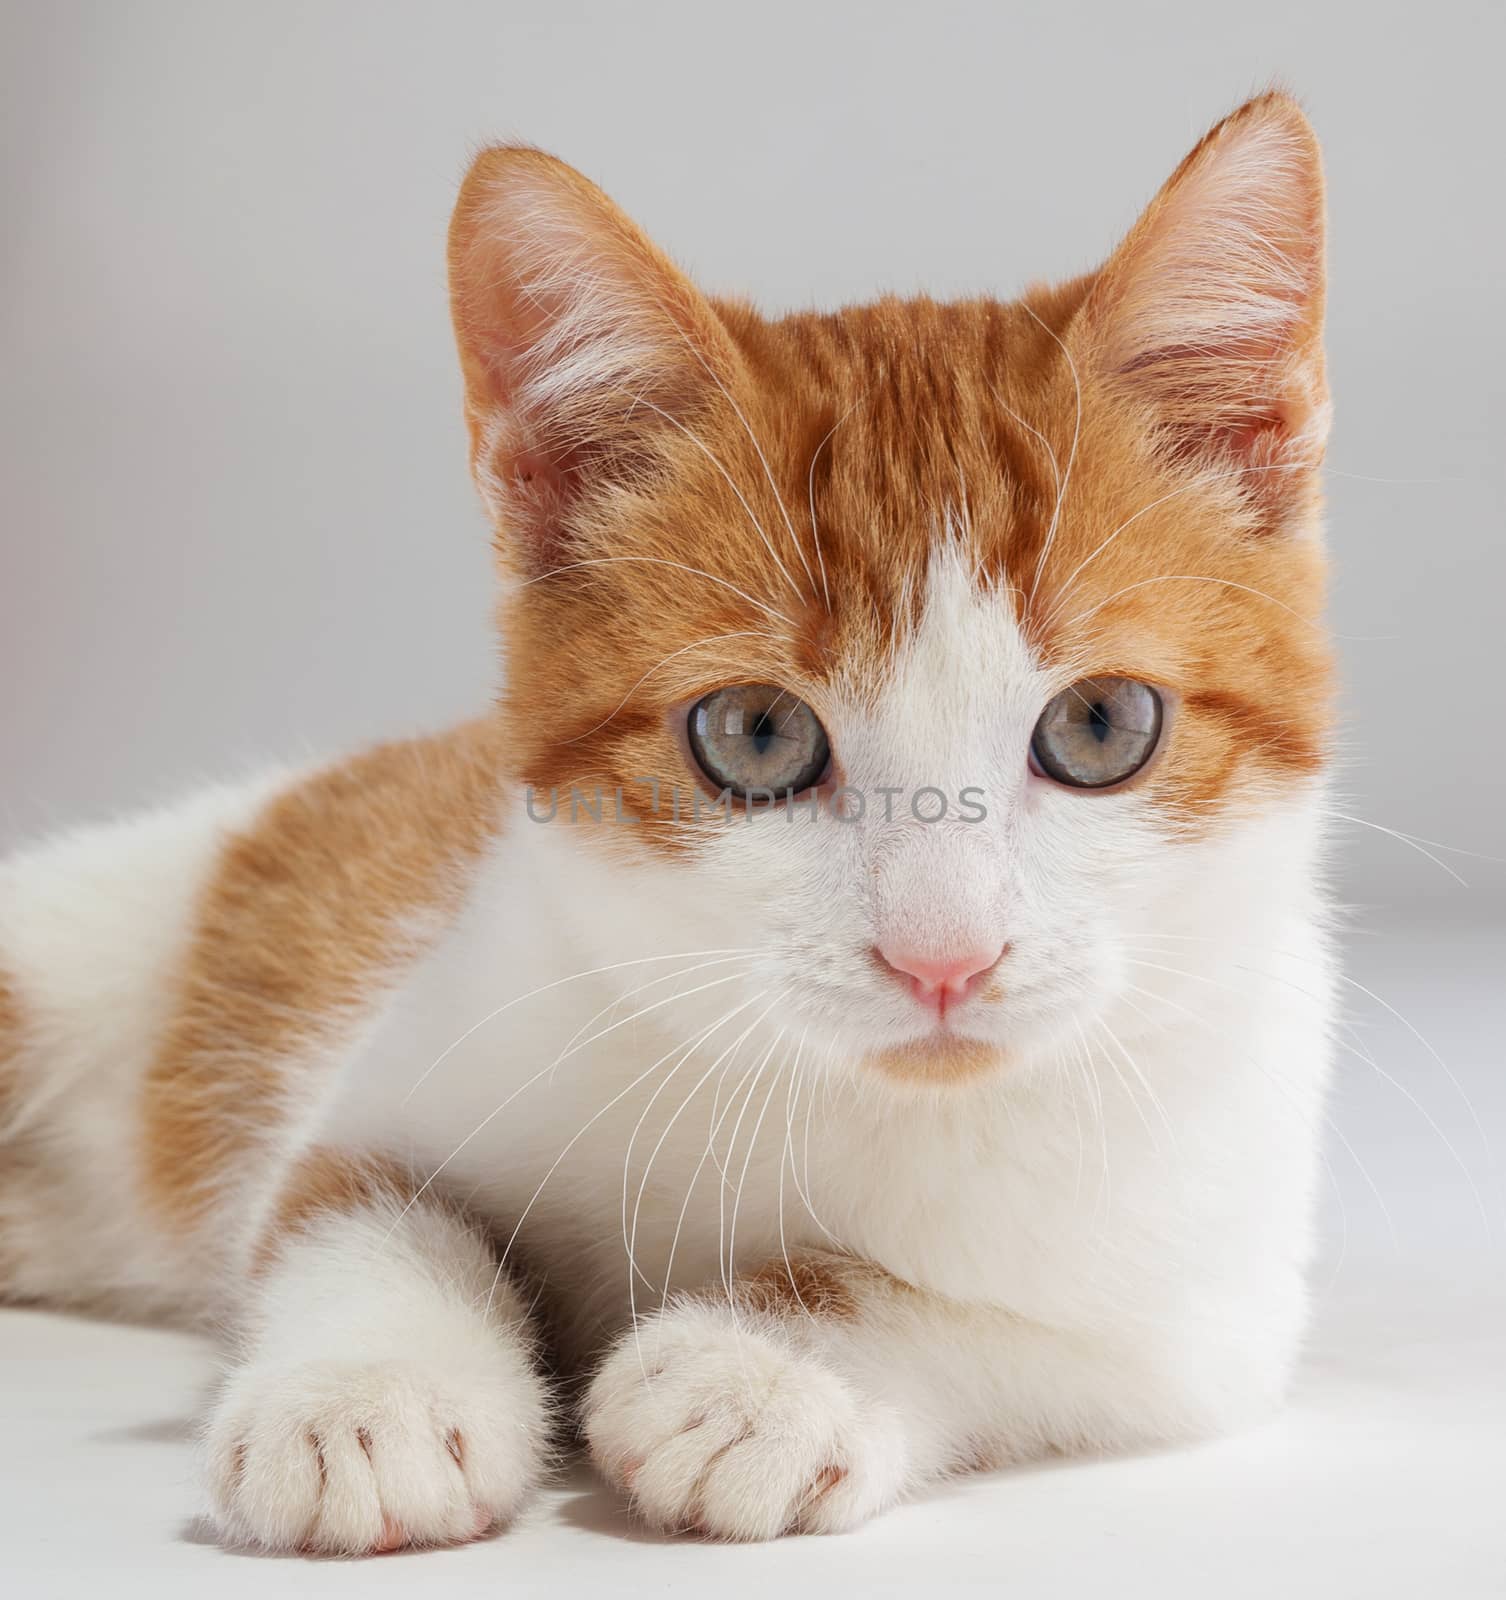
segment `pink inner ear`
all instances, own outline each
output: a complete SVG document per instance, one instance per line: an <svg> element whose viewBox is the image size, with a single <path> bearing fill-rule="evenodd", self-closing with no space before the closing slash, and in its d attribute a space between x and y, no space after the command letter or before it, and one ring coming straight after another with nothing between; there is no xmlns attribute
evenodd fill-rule
<svg viewBox="0 0 1506 1600"><path fill-rule="evenodd" d="M565 470L542 451L524 449L512 457L512 477L521 490L535 497L552 496L563 498L565 486Z"/></svg>
<svg viewBox="0 0 1506 1600"><path fill-rule="evenodd" d="M1287 101L1255 102L1214 131L1183 164L1102 271L1088 308L1096 364L1105 378L1143 403L1170 455L1224 469L1268 525L1303 505L1301 478L1321 457L1327 414L1321 341L1323 274L1322 182L1315 141L1298 111Z"/></svg>
<svg viewBox="0 0 1506 1600"><path fill-rule="evenodd" d="M1304 451L1300 430L1275 410L1254 412L1238 420L1217 422L1205 427L1184 427L1170 434L1173 454L1180 460L1209 462L1215 472L1222 470L1236 475L1242 496L1271 524L1279 523L1294 490L1293 478L1317 463Z"/></svg>
<svg viewBox="0 0 1506 1600"><path fill-rule="evenodd" d="M499 527L501 548L514 550L525 568L557 565L572 533L572 516L592 494L655 469L680 418L707 405L737 366L736 354L714 310L624 215L580 175L535 151L499 149L480 156L463 189L451 235L451 281L457 334L465 369L475 477Z"/></svg>
<svg viewBox="0 0 1506 1600"><path fill-rule="evenodd" d="M562 459L538 447L506 452L506 461L499 460L495 469L511 483L507 513L509 530L519 545L527 568L541 571L554 566L564 559L560 540L580 451L569 451Z"/></svg>
<svg viewBox="0 0 1506 1600"><path fill-rule="evenodd" d="M1253 414L1238 422L1218 425L1209 430L1209 440L1220 455L1226 455L1235 460L1252 462L1270 455L1279 448L1289 432L1278 416L1271 414Z"/></svg>
<svg viewBox="0 0 1506 1600"><path fill-rule="evenodd" d="M1217 353L1205 353L1192 381L1182 382L1175 351L1161 360L1146 357L1137 367L1156 370L1150 394L1162 411L1161 443L1171 458L1193 467L1201 465L1237 486L1242 497L1273 527L1301 500L1301 481L1321 460L1326 407L1321 398L1321 356L1317 357L1317 389L1296 370L1286 371L1284 378L1270 376L1290 366L1290 357L1276 348L1264 363L1252 362L1248 351L1228 355L1227 388L1210 381L1207 365L1221 359Z"/></svg>

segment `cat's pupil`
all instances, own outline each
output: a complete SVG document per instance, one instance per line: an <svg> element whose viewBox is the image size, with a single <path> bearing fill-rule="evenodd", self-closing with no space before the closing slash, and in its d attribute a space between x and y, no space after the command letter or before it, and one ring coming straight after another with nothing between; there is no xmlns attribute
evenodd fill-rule
<svg viewBox="0 0 1506 1600"><path fill-rule="evenodd" d="M765 753L776 737L775 725L769 713L766 711L761 713L755 719L749 734L759 755Z"/></svg>
<svg viewBox="0 0 1506 1600"><path fill-rule="evenodd" d="M1096 702L1090 707L1088 723L1090 730L1100 743L1105 742L1112 731L1112 724L1102 702Z"/></svg>

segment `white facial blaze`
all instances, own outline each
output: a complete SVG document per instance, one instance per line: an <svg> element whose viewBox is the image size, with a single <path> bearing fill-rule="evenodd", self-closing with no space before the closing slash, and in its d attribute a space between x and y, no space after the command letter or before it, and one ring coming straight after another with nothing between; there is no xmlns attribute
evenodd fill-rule
<svg viewBox="0 0 1506 1600"><path fill-rule="evenodd" d="M1233 899L1265 898L1261 874L1286 875L1286 864L1266 861L1274 820L1249 819L1250 849L1240 845L1245 829L1195 845L1179 836L1141 788L1095 793L1067 790L1031 772L1028 753L1035 721L1064 683L1030 648L1016 619L1014 598L977 582L969 559L955 543L943 543L930 561L918 624L876 671L855 665L818 704L846 787L843 819L800 804L739 821L705 840L694 877L696 901L716 908L718 935L756 938L763 947L758 980L780 998L777 1025L804 1031L836 1061L856 1065L870 1055L936 1038L937 1019L874 953L879 948L942 961L1005 952L987 981L946 1012L945 1030L957 1038L996 1046L1009 1062L1049 1062L1103 1023L1131 1038L1145 1021L1133 1008L1135 965L1147 939L1201 936L1190 917L1215 882Z"/></svg>
<svg viewBox="0 0 1506 1600"><path fill-rule="evenodd" d="M882 683L843 714L842 761L851 783L868 797L866 823L854 826L853 853L861 857L875 944L938 957L999 949L1008 939L1008 847L1026 776L1024 754L1043 690L1041 675L1012 617L1008 599L978 589L960 549L942 545L931 560L920 626L893 659ZM875 803L882 788L900 790L887 808Z"/></svg>

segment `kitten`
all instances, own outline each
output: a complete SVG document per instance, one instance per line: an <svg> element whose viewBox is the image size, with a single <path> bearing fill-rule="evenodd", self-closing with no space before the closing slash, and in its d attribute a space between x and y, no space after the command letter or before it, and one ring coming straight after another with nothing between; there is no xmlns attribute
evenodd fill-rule
<svg viewBox="0 0 1506 1600"><path fill-rule="evenodd" d="M848 1528L946 1474L1054 1451L1116 1449L1241 1426L1279 1400L1300 1334L1328 1047L1330 966L1317 856L1332 693L1316 478L1325 438L1322 181L1317 143L1297 107L1274 93L1247 103L1195 147L1101 271L1009 303L900 301L773 319L702 295L593 184L534 149L487 149L464 180L449 255L473 469L496 528L507 680L493 716L450 732L204 794L154 815L45 843L0 868L0 1277L8 1297L163 1312L231 1329L233 1353L204 1432L209 1489L226 1540L347 1554L468 1539L511 1517L546 1468L561 1422L544 1361L578 1375L579 1425L601 1470L653 1524L737 1539Z"/></svg>

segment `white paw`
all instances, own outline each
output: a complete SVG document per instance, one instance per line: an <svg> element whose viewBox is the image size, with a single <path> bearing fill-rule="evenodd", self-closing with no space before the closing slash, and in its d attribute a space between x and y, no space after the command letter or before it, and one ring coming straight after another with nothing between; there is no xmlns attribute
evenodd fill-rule
<svg viewBox="0 0 1506 1600"><path fill-rule="evenodd" d="M358 1363L317 1362L282 1368L253 1362L232 1374L209 1421L206 1438L210 1489L223 1533L231 1541L268 1549L356 1555L415 1545L453 1544L477 1537L514 1514L544 1463L548 1414L542 1384L534 1373L509 1367L464 1379L408 1361Z"/></svg>
<svg viewBox="0 0 1506 1600"><path fill-rule="evenodd" d="M615 1347L590 1387L584 1407L583 1426L593 1457L608 1478L623 1489L643 1516L660 1527L752 1541L791 1532L834 1532L856 1525L899 1497L905 1476L903 1442L890 1412L861 1399L837 1373L756 1317L733 1318L724 1306L684 1305L648 1320Z"/></svg>

